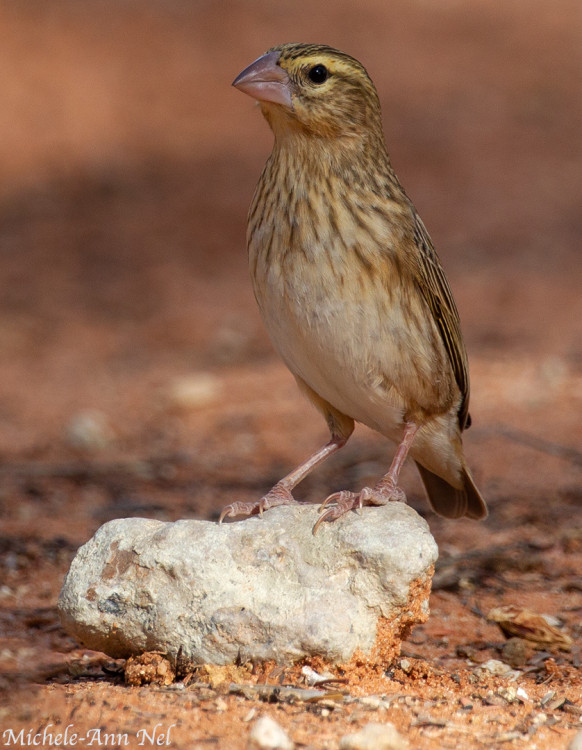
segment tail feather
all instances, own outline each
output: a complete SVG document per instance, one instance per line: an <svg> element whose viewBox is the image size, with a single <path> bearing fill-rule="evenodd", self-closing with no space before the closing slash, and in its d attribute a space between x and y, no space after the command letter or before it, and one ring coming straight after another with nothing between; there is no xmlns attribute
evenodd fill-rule
<svg viewBox="0 0 582 750"><path fill-rule="evenodd" d="M486 518L488 513L486 505L468 470L463 468L463 481L464 485L462 489L456 489L443 479L416 462L430 502L435 512L446 518L454 519L466 516L472 519L479 520Z"/></svg>

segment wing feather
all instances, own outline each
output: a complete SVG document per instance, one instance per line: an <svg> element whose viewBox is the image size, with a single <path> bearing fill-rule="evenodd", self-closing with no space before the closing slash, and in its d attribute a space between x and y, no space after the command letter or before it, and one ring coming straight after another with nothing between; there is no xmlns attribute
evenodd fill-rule
<svg viewBox="0 0 582 750"><path fill-rule="evenodd" d="M470 390L467 356L463 342L458 312L447 280L429 235L421 219L415 212L414 219L414 240L420 253L419 262L416 269L416 278L419 289L427 304L440 332L442 340L452 366L456 382L462 395L462 400L457 414L461 431L470 425L470 416L468 411Z"/></svg>

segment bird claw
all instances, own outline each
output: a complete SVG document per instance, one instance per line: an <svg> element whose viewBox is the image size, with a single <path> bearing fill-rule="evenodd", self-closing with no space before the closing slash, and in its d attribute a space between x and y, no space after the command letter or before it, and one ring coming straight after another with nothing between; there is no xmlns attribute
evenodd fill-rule
<svg viewBox="0 0 582 750"><path fill-rule="evenodd" d="M376 485L373 489L366 487L361 490L360 495L362 505L369 505L380 506L385 505L389 502L407 502L406 496L403 490L390 479L385 479Z"/></svg>
<svg viewBox="0 0 582 750"><path fill-rule="evenodd" d="M360 509L362 506L360 499L360 493L356 493L349 491L339 491L328 496L322 503L319 508L321 515L315 524L312 533L315 535L320 525L324 522L333 522L349 511L356 508Z"/></svg>
<svg viewBox="0 0 582 750"><path fill-rule="evenodd" d="M320 525L325 522L333 522L351 510L360 510L365 506L382 506L391 501L406 502L406 496L402 489L390 481L380 482L375 488L364 487L359 493L348 491L340 491L332 494L324 500L319 509L321 515L315 524L312 533L315 535Z"/></svg>
<svg viewBox="0 0 582 750"><path fill-rule="evenodd" d="M248 503L236 501L224 507L222 510L218 520L219 525L222 524L226 517L233 517L239 515L252 515L255 510L256 503Z"/></svg>
<svg viewBox="0 0 582 750"><path fill-rule="evenodd" d="M269 492L258 501L250 502L244 502L236 501L224 507L217 522L221 525L226 517L245 516L258 515L262 517L264 511L280 505L288 505L297 503L289 490L279 485L275 485Z"/></svg>

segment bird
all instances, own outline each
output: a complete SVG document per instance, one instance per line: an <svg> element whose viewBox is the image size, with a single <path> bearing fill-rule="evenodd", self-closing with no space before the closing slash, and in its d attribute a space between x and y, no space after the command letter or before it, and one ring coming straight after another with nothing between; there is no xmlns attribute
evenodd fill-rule
<svg viewBox="0 0 582 750"><path fill-rule="evenodd" d="M384 139L379 95L364 66L350 55L324 44L286 43L270 49L236 76L232 86L257 100L274 137L274 145L259 180L248 212L247 237L249 267L255 298L271 341L302 391L325 418L331 437L323 446L273 486L260 500L226 505L219 518L260 514L277 505L297 503L291 492L306 475L346 444L357 421L386 437L398 446L387 472L373 487L335 491L322 502L314 534L323 522L335 521L349 511L407 499L398 483L401 468L409 454L416 464L433 510L445 518L485 519L487 507L473 480L464 455L462 433L470 424L468 363L458 312L444 270L423 222L394 172Z"/></svg>

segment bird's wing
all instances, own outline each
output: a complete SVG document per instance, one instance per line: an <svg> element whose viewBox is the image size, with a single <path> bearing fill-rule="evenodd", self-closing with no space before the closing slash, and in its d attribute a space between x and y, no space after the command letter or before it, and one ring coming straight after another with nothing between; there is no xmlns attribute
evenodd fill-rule
<svg viewBox="0 0 582 750"><path fill-rule="evenodd" d="M426 301L437 325L454 372L455 378L462 395L462 399L458 413L459 423L462 430L470 425L469 406L469 380L467 356L463 343L458 312L447 280L429 235L420 217L414 213L414 240L421 255L421 260L416 270L416 279L422 295Z"/></svg>

